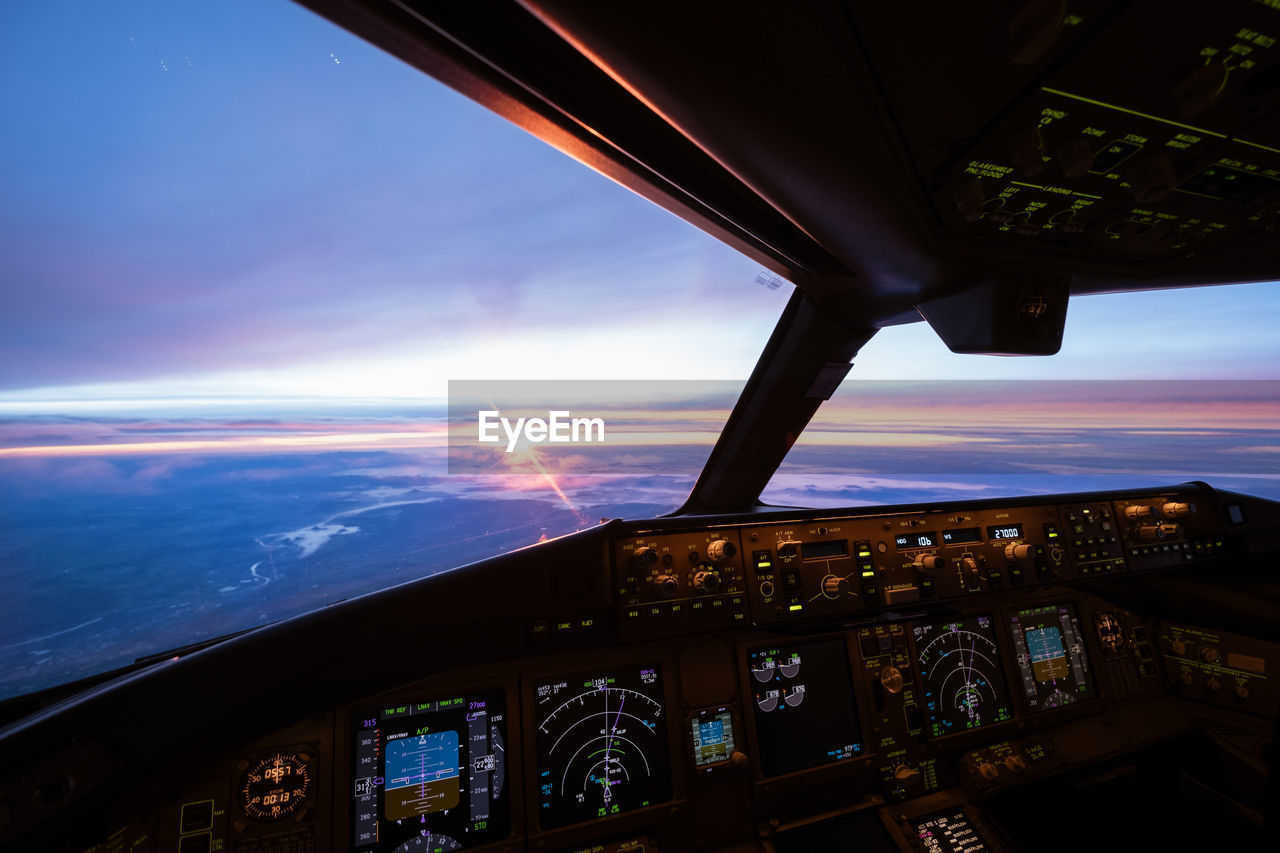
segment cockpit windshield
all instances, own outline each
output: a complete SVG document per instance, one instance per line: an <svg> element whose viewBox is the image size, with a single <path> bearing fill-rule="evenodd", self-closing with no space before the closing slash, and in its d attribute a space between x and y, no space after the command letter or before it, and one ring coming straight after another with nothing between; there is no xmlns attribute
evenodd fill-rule
<svg viewBox="0 0 1280 853"><path fill-rule="evenodd" d="M445 453L449 380L714 380L742 389L793 287L695 227L603 177L416 70L287 0L95 4L56 0L0 10L0 107L9 120L0 148L6 202L0 215L0 579L7 590L0 627L0 699L92 676L180 647L243 630L620 517L670 513L686 498L734 401L723 393L663 425L664 399L632 400L664 440L629 456L627 474L492 476L449 472ZM882 329L858 356L849 380L797 443L762 500L783 505L842 505L1141 485L1214 475L1216 485L1277 497L1276 289L1260 285L1073 300L1063 355L1047 360L950 355L924 323ZM1125 418L1136 399L1149 408L1180 400L1178 428L1157 431ZM1098 377L1124 380L1103 397L1076 386Z"/></svg>
<svg viewBox="0 0 1280 853"><path fill-rule="evenodd" d="M1274 319L1280 312L1280 294L1272 283L1079 297L1072 299L1061 353L1048 358L1004 358L952 354L925 323L883 329L860 353L846 381L800 437L764 492L764 502L781 505L840 506L1127 488L1211 479L1215 486L1280 499L1280 340L1274 333Z"/></svg>
<svg viewBox="0 0 1280 853"><path fill-rule="evenodd" d="M540 478L447 477L444 462L444 402L448 379L731 379L740 389L791 288L694 227L593 172L441 84L291 2L7 4L0 14L0 108L9 119L0 147L5 196L0 233L0 577L6 589L0 628L0 697L20 694L130 664L138 658L261 624L596 524L602 516L669 513L685 498L715 435L714 426L682 468L656 470L640 491ZM711 419L728 415L729 395Z"/></svg>

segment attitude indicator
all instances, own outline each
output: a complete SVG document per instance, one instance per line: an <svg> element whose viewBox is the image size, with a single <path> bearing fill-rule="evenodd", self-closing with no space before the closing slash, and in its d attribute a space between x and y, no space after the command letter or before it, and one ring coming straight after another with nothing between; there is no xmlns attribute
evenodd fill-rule
<svg viewBox="0 0 1280 853"><path fill-rule="evenodd" d="M1097 692L1089 667L1089 662L1078 617L1073 604L1065 603L1018 610L1010 615L1010 627L1014 651L1028 707L1033 712L1055 708L1094 698Z"/></svg>

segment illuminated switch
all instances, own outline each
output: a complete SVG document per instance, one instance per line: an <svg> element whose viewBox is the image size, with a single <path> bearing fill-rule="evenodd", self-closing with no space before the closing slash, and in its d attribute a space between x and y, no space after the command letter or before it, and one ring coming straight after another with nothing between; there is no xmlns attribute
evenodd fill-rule
<svg viewBox="0 0 1280 853"><path fill-rule="evenodd" d="M198 802L184 804L181 811L180 826L180 833L185 834L210 829L212 825L214 803L212 799Z"/></svg>
<svg viewBox="0 0 1280 853"><path fill-rule="evenodd" d="M885 594L885 603L890 604L906 603L911 602L918 601L920 597L919 589L915 586L907 587L886 589Z"/></svg>
<svg viewBox="0 0 1280 853"><path fill-rule="evenodd" d="M183 836L179 843L179 853L209 853L212 848L212 835L208 831L197 835Z"/></svg>

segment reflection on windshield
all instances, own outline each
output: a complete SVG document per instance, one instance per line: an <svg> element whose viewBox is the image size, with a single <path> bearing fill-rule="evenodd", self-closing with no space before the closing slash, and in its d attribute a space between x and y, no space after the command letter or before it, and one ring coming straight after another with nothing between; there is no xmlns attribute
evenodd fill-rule
<svg viewBox="0 0 1280 853"><path fill-rule="evenodd" d="M7 191L0 230L0 276L7 286L0 321L0 574L9 604L0 623L0 696L19 694L107 670L151 654L278 619L595 524L601 517L669 512L686 497L711 440L643 476L556 479L447 476L443 458L443 400L448 379L735 377L739 389L791 290L702 232L591 172L443 86L286 0L97 4L7 4L0 13L0 108L13 120L0 140L0 177ZM708 339L706 319L731 302L735 323Z"/></svg>

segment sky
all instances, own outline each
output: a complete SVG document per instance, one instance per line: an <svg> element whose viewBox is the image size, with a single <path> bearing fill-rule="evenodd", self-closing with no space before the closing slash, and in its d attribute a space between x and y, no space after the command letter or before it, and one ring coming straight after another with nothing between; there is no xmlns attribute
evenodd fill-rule
<svg viewBox="0 0 1280 853"><path fill-rule="evenodd" d="M442 395L448 378L746 378L789 292L755 285L757 266L684 222L606 180L450 90L289 2L9 3L0 14L0 107L14 119L0 141L0 174L8 201L0 211L0 264L6 309L0 315L0 411L26 413L128 402L135 408L268 398L419 400ZM1063 354L1045 360L950 355L924 323L885 330L858 356L853 376L862 378L1193 377L1275 377L1280 351L1272 320L1280 313L1280 289L1269 284L1076 299L1071 305Z"/></svg>

